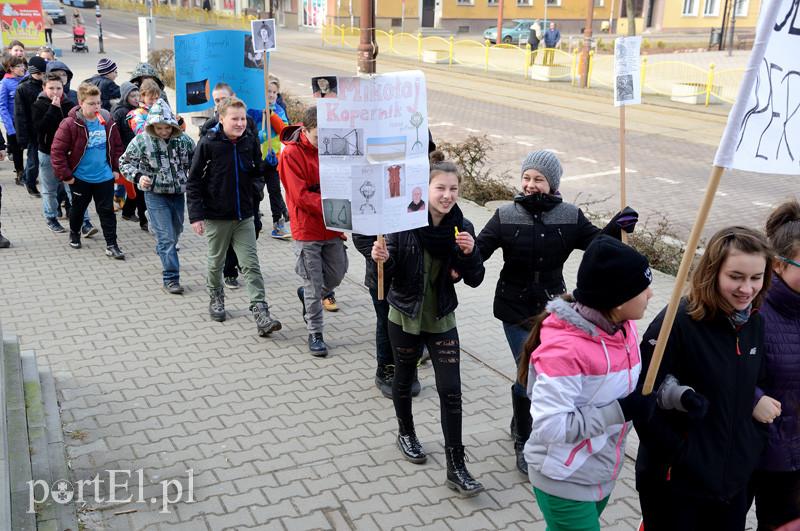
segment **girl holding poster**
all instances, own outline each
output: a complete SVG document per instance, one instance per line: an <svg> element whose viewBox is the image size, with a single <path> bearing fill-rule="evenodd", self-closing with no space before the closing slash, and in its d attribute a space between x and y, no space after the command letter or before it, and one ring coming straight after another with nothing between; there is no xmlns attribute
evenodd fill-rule
<svg viewBox="0 0 800 531"><path fill-rule="evenodd" d="M723 229L712 236L692 275L687 295L680 303L653 389L660 406L648 422L634 422L640 441L636 464L636 485L646 531L703 530L744 531L750 500L748 485L763 451L768 425L781 415L781 404L766 394L764 320L760 311L771 280L773 253L765 236L751 229L733 226ZM662 310L648 328L641 341L642 367L638 389L642 388L666 310Z"/></svg>
<svg viewBox="0 0 800 531"><path fill-rule="evenodd" d="M462 440L462 408L459 340L454 311L458 304L454 283L462 279L471 287L479 286L485 273L479 251L475 245L473 224L463 216L457 204L460 181L457 167L453 163L444 161L441 152L433 152L431 156L427 226L389 235L387 241L379 240L373 245L371 256L375 262L384 264L386 279L390 284L387 300L390 305L388 331L395 358L395 373L392 385L392 396L399 427L397 444L403 456L412 463L425 463L427 456L415 432L412 414L412 384L423 347L427 346L435 372L441 411L441 422L445 440L447 471L447 486L467 497L476 495L484 490L483 486L471 476L465 465L465 452Z"/></svg>
<svg viewBox="0 0 800 531"><path fill-rule="evenodd" d="M767 381L762 390L779 401L787 413L777 418L769 427L766 451L753 480L759 529L776 529L790 521L800 518L800 419L797 415L797 406L800 402L800 287L800 204L796 199L780 205L768 218L766 231L776 255L772 263L772 285L767 293L761 314L764 320Z"/></svg>

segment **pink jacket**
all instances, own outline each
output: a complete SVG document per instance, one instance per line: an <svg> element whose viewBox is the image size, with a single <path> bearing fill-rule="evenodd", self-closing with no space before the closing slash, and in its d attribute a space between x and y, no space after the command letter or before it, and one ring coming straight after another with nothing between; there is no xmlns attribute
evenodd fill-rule
<svg viewBox="0 0 800 531"><path fill-rule="evenodd" d="M579 501L598 501L609 495L622 466L626 436L632 425L625 420L617 400L633 392L639 377L641 366L636 325L631 321L625 322L622 330L610 335L585 319L567 301L556 299L548 304L547 309L550 313L541 327L541 344L531 355L528 383L528 394L531 400L532 432L524 450L530 478L534 486L552 495Z"/></svg>

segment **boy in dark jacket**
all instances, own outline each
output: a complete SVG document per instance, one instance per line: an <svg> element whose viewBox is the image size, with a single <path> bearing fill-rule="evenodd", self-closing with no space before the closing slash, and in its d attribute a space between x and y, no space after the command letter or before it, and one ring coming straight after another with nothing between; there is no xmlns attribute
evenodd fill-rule
<svg viewBox="0 0 800 531"><path fill-rule="evenodd" d="M60 76L54 73L47 73L44 79L44 89L35 102L32 110L34 130L39 151L38 157L39 163L39 175L43 205L43 213L49 230L55 233L62 233L67 232L58 221L58 188L61 183L56 177L53 170L50 153L53 140L61 122L75 105L64 97L62 80ZM84 225L89 224L88 213L84 216Z"/></svg>
<svg viewBox="0 0 800 531"><path fill-rule="evenodd" d="M118 71L116 63L107 58L102 58L98 61L97 68L98 74L86 80L86 82L97 85L101 92L101 105L103 109L110 111L112 110L111 100L119 100L121 96L120 87L114 82L118 75Z"/></svg>
<svg viewBox="0 0 800 531"><path fill-rule="evenodd" d="M257 211L254 205L263 198L263 186L260 147L257 137L247 129L246 105L238 98L229 98L219 106L220 123L200 139L195 150L186 188L189 217L193 230L199 235L207 234L208 250L207 287L210 295L209 316L216 321L224 321L226 316L221 272L228 247L232 243L240 263L251 302L250 307L260 336L265 337L282 328L281 322L271 317L266 299L264 284L257 253L254 220Z"/></svg>
<svg viewBox="0 0 800 531"><path fill-rule="evenodd" d="M106 256L120 260L126 257L117 244L116 219L113 210L113 195L115 178L119 178L118 160L122 153L122 145L116 125L111 119L110 113L100 107L100 91L96 86L83 82L78 91L79 105L71 110L59 127L51 146L51 162L57 177L66 184L71 185L73 200L70 216L70 246L76 249L81 248L80 231L84 213L93 198L106 242Z"/></svg>
<svg viewBox="0 0 800 531"><path fill-rule="evenodd" d="M25 182L28 193L36 198L40 196L36 183L38 176L38 149L36 143L36 137L32 122L32 106L42 89L42 79L47 67L45 60L39 57L34 57L29 61L28 70L28 76L17 86L14 102L14 125L16 129L16 140L19 146L24 146L28 149L25 170Z"/></svg>
<svg viewBox="0 0 800 531"><path fill-rule="evenodd" d="M302 126L289 126L282 131L281 140L285 146L279 161L278 173L286 191L286 198L292 222L292 231L297 259L296 270L303 280L304 285L298 288L298 296L303 304L303 312L308 331L308 346L312 356L327 357L327 348L323 336L323 294L332 292L341 282L348 268L348 261L344 243L346 237L343 233L328 230L324 223L320 189L316 107L310 107L305 114Z"/></svg>

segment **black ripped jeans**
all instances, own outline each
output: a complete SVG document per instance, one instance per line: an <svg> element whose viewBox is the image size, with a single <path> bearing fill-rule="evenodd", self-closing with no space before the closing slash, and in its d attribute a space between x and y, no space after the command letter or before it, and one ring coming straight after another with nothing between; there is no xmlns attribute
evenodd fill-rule
<svg viewBox="0 0 800 531"><path fill-rule="evenodd" d="M424 345L427 345L435 374L437 391L440 399L441 423L446 446L462 446L462 402L460 372L460 344L456 327L444 333L430 333L422 332L419 336L405 333L400 326L390 321L388 325L388 331L393 351L395 364L395 372L392 385L393 399L396 416L409 426L413 424L411 386Z"/></svg>

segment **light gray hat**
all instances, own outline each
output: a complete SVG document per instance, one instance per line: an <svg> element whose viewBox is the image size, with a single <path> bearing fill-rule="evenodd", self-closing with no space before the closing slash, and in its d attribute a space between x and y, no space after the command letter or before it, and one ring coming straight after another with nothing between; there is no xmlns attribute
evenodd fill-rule
<svg viewBox="0 0 800 531"><path fill-rule="evenodd" d="M533 169L539 172L545 177L550 187L550 194L554 193L559 189L561 177L563 173L563 169L559 160L555 154L546 150L538 150L530 153L524 160L521 167L521 175L528 169Z"/></svg>

